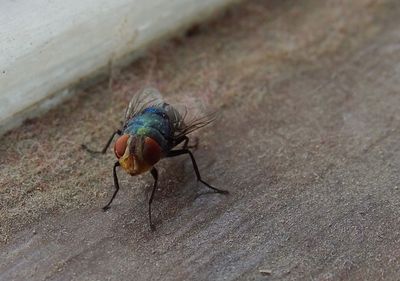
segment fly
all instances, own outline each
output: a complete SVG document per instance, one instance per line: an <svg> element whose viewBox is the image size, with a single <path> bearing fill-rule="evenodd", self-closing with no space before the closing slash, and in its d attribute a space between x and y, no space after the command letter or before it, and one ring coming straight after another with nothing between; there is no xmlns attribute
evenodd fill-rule
<svg viewBox="0 0 400 281"><path fill-rule="evenodd" d="M82 145L84 149L92 153L100 153L105 154L115 135L119 135L114 145L114 153L118 160L114 163L113 170L113 177L115 190L110 200L102 209L107 211L119 191L119 186L117 174L117 168L120 167L130 175L135 176L149 171L154 179L154 183L148 204L148 209L149 223L152 230L156 229L152 222L151 207L157 186L158 178L158 172L154 165L164 158L176 157L182 155L189 155L198 181L218 193L228 194L228 191L217 188L209 184L202 179L195 159L188 146L189 140L188 134L209 124L213 120L206 117L200 118L189 123L184 120L186 115L182 116L177 109L165 102L158 91L152 88L145 88L142 92L134 96L130 102L125 114L121 129L116 130L110 137L102 151L94 151ZM176 147L181 144L183 144L181 148Z"/></svg>

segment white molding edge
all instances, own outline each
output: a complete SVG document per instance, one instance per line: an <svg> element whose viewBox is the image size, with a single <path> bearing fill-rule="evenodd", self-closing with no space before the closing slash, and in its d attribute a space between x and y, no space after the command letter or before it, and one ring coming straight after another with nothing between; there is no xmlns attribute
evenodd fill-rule
<svg viewBox="0 0 400 281"><path fill-rule="evenodd" d="M20 124L25 119L45 111L72 94L74 84L106 67L111 60L132 54L158 39L197 22L200 22L235 0L68 0L5 0L0 2L0 134Z"/></svg>

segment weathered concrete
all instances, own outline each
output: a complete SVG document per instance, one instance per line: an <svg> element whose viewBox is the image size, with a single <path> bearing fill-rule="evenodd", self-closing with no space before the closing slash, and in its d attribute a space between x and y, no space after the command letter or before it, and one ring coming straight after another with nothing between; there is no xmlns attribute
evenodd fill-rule
<svg viewBox="0 0 400 281"><path fill-rule="evenodd" d="M159 48L117 75L111 96L107 90L107 82L91 89L43 117L32 121L4 137L0 142L1 160L1 228L5 243L1 250L0 280L331 280L398 280L400 275L400 142L399 110L400 8L398 1L310 1L250 1L230 11L225 18L191 33L190 37L177 40ZM132 178L120 173L122 190L108 214L99 210L112 193L111 169L114 158L111 152L105 156L90 156L79 149L80 142L100 147L118 122L131 91L147 83L157 85L168 99L190 103L193 97L201 98L220 111L221 117L213 126L198 132L200 147L195 153L204 178L214 185L232 191L229 196L210 194L196 183L189 159L171 159L160 164L161 188L154 203L157 231L152 233L147 225L146 192L152 182L150 176ZM260 270L271 270L270 274L261 275Z"/></svg>

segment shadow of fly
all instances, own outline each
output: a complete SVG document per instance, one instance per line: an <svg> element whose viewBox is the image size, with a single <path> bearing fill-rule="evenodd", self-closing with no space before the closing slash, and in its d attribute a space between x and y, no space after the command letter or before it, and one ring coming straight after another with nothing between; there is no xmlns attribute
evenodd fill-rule
<svg viewBox="0 0 400 281"><path fill-rule="evenodd" d="M196 119L189 122L185 122L186 113L182 116L177 109L165 102L158 91L152 88L146 88L132 98L126 111L124 120L121 129L114 131L102 151L93 151L83 144L82 147L90 153L100 153L105 154L116 134L119 136L114 145L114 152L118 160L114 163L113 170L113 175L115 191L107 204L103 207L103 211L107 211L119 191L119 186L117 174L117 168L121 167L130 175L135 176L149 171L154 179L153 188L148 203L148 209L149 223L152 230L156 229L152 222L151 207L155 192L157 188L158 176L158 172L154 165L164 158L176 157L182 155L189 155L198 181L214 191L218 193L228 194L228 191L219 189L209 184L202 179L195 159L190 150L188 134L207 125L214 120L208 116ZM180 148L177 147L182 144Z"/></svg>

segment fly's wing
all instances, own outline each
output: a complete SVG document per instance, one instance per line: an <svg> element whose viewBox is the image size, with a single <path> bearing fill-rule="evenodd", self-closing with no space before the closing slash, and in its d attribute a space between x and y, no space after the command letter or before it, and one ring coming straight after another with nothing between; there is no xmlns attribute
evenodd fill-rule
<svg viewBox="0 0 400 281"><path fill-rule="evenodd" d="M198 117L187 118L184 116L175 131L174 139L179 139L195 131L208 125L214 121L217 114L213 113L204 116Z"/></svg>
<svg viewBox="0 0 400 281"><path fill-rule="evenodd" d="M199 101L196 101L197 105L189 107L189 105L193 105L193 101L187 100L189 101L185 101L185 105L177 105L172 106L168 104L165 104L164 109L165 109L174 129L174 140L179 141L182 137L207 125L211 123L215 120L216 114L214 113L204 113L205 110L200 108Z"/></svg>
<svg viewBox="0 0 400 281"><path fill-rule="evenodd" d="M180 128L184 126L184 119L181 114L175 107L170 105L171 104L164 103L163 105L163 109L164 109L168 117L168 118L172 125L174 131L180 130Z"/></svg>
<svg viewBox="0 0 400 281"><path fill-rule="evenodd" d="M154 88L147 87L138 91L132 98L127 108L125 113L124 124L126 124L128 120L129 120L136 116L137 115L146 108L150 106L159 105L163 104L163 100L161 95L159 91L158 90Z"/></svg>

